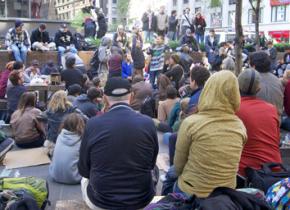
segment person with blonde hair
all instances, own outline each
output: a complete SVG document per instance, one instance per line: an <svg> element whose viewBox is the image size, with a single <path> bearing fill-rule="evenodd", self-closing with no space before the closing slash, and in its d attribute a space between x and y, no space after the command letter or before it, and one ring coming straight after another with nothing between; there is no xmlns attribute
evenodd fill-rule
<svg viewBox="0 0 290 210"><path fill-rule="evenodd" d="M32 148L44 146L43 145L45 138L45 130L43 124L39 122L38 118L41 114L41 110L35 108L36 102L36 94L33 92L26 92L21 95L19 104L17 109L12 115L10 122L12 129L13 136L15 140L17 146L23 148Z"/></svg>
<svg viewBox="0 0 290 210"><path fill-rule="evenodd" d="M73 113L75 110L72 105L68 100L66 91L61 90L56 92L55 92L52 97L48 104L47 110L45 113L45 118L46 116L48 122L47 133L47 140L53 143L56 143L57 137L60 131L60 128L63 121L64 117L71 113Z"/></svg>

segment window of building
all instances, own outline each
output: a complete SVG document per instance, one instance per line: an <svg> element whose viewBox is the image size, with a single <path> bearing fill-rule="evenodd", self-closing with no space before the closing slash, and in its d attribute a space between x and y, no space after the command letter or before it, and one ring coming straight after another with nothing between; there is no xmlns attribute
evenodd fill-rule
<svg viewBox="0 0 290 210"><path fill-rule="evenodd" d="M188 4L189 2L189 0L183 0L183 4Z"/></svg>
<svg viewBox="0 0 290 210"><path fill-rule="evenodd" d="M220 12L215 12L211 14L211 27L222 27L222 13Z"/></svg>
<svg viewBox="0 0 290 210"><path fill-rule="evenodd" d="M228 25L229 27L234 28L235 26L235 11L229 11L228 16Z"/></svg>
<svg viewBox="0 0 290 210"><path fill-rule="evenodd" d="M113 4L117 4L117 0L113 0Z"/></svg>
<svg viewBox="0 0 290 210"><path fill-rule="evenodd" d="M173 6L176 7L177 5L177 0L173 0Z"/></svg>
<svg viewBox="0 0 290 210"><path fill-rule="evenodd" d="M10 17L16 17L25 18L29 18L29 1L27 0L20 0L16 1L5 1L7 4L7 16Z"/></svg>
<svg viewBox="0 0 290 210"><path fill-rule="evenodd" d="M0 3L0 17L6 17L5 3L6 2L1 0Z"/></svg>
<svg viewBox="0 0 290 210"><path fill-rule="evenodd" d="M286 20L286 6L273 6L271 12L272 16L271 17L272 22L282 22Z"/></svg>
<svg viewBox="0 0 290 210"><path fill-rule="evenodd" d="M229 0L229 5L231 5L236 4L236 0Z"/></svg>
<svg viewBox="0 0 290 210"><path fill-rule="evenodd" d="M253 24L255 23L255 19L256 17L255 12L251 9L249 9L248 12L248 22L249 24ZM262 8L261 7L260 12L259 23L261 23L263 19L263 13L264 9Z"/></svg>

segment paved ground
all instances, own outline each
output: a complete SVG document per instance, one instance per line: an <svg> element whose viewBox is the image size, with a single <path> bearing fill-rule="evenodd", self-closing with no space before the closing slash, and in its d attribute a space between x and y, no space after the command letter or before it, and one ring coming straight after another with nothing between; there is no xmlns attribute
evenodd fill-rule
<svg viewBox="0 0 290 210"><path fill-rule="evenodd" d="M51 206L46 208L48 210L54 210L56 202L60 200L80 200L82 199L80 185L66 185L60 184L53 182L49 176L48 175L48 165L44 165L42 166L32 167L17 169L10 170L6 170L4 166L0 166L0 176L18 177L33 176L43 178L47 180L49 184L49 188L50 192L49 199L50 200L52 205ZM163 135L159 134L159 142L160 148L159 153L167 153L168 150L166 145L163 144L161 140ZM159 180L158 187L158 194L160 194L161 187L162 185L160 181ZM162 175L165 173L162 171L160 171L160 175Z"/></svg>

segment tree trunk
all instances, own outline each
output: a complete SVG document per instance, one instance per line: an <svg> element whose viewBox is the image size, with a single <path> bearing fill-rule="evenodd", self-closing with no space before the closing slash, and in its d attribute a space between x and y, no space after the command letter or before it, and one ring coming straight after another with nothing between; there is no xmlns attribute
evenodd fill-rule
<svg viewBox="0 0 290 210"><path fill-rule="evenodd" d="M243 1L241 0L236 0L236 5L235 28L236 34L235 41L236 39L235 48L235 73L237 76L241 73L243 64L242 55L243 41L243 37L242 18L242 7Z"/></svg>
<svg viewBox="0 0 290 210"><path fill-rule="evenodd" d="M259 28L260 12L260 6L261 0L257 0L257 4L255 10L254 9L255 15L255 39L256 47L256 51L259 51L260 49L260 43L259 32Z"/></svg>

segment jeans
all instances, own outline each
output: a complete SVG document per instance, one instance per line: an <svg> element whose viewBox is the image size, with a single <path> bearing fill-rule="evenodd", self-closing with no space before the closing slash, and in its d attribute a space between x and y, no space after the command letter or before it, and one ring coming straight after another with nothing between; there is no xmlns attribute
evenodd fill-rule
<svg viewBox="0 0 290 210"><path fill-rule="evenodd" d="M171 41L175 41L177 38L177 33L173 31L169 31L167 35L168 39L173 40Z"/></svg>
<svg viewBox="0 0 290 210"><path fill-rule="evenodd" d="M172 166L174 162L175 151L177 139L177 133L173 133L169 138L169 158L170 166Z"/></svg>
<svg viewBox="0 0 290 210"><path fill-rule="evenodd" d="M156 81L161 71L151 71L149 72L150 80L150 84L151 84L153 89L157 89L157 86Z"/></svg>
<svg viewBox="0 0 290 210"><path fill-rule="evenodd" d="M173 165L172 168L171 166L166 174L166 179L163 183L162 189L161 191L161 195L164 196L168 194L173 192L173 190L176 180L177 182L178 176L176 175L175 168Z"/></svg>
<svg viewBox="0 0 290 210"><path fill-rule="evenodd" d="M200 34L196 33L196 39L199 44L203 44L204 42L204 34Z"/></svg>
<svg viewBox="0 0 290 210"><path fill-rule="evenodd" d="M145 41L146 42L151 42L153 39L154 32L152 31L144 31Z"/></svg>
<svg viewBox="0 0 290 210"><path fill-rule="evenodd" d="M62 57L65 53L66 52L66 48L65 48L61 46L59 46L58 49L58 64L60 65L62 64L61 60L62 62ZM69 49L70 52L75 54L77 53L77 49L74 47L70 47L70 51Z"/></svg>
<svg viewBox="0 0 290 210"><path fill-rule="evenodd" d="M18 46L14 45L12 45L11 48L16 61L19 61L24 63L25 65L27 56L28 48L26 46L22 46L20 49Z"/></svg>
<svg viewBox="0 0 290 210"><path fill-rule="evenodd" d="M42 147L44 143L45 139L45 136L39 136L39 137L33 140L32 142L28 143L16 143L16 144L18 147L26 149L27 148L35 148Z"/></svg>

